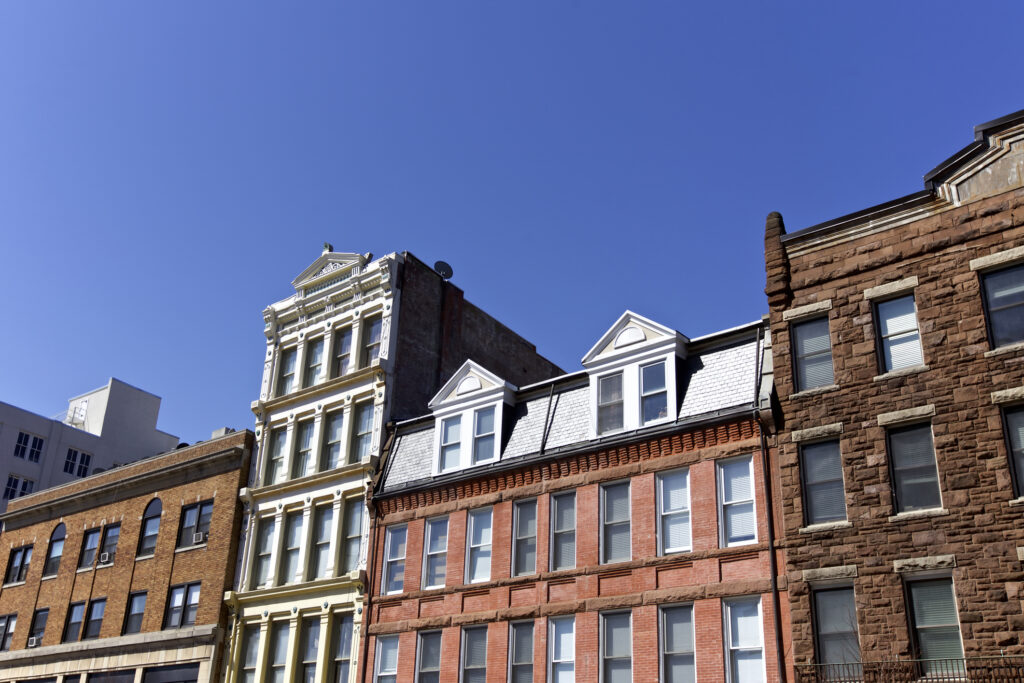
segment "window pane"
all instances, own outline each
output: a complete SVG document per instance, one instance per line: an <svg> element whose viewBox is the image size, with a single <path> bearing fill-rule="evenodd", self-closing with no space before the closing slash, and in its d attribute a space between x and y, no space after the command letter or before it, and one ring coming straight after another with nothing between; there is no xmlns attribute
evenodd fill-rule
<svg viewBox="0 0 1024 683"><path fill-rule="evenodd" d="M730 461L720 464L722 480L724 502L743 501L752 499L752 484L750 474L750 458Z"/></svg>
<svg viewBox="0 0 1024 683"><path fill-rule="evenodd" d="M801 464L805 487L805 511L807 523L812 524L845 519L846 515L842 468L838 441L831 441L804 446L801 450Z"/></svg>
<svg viewBox="0 0 1024 683"><path fill-rule="evenodd" d="M574 617L553 619L550 621L551 627L552 649L553 659L560 661L565 661L574 660Z"/></svg>
<svg viewBox="0 0 1024 683"><path fill-rule="evenodd" d="M892 456L896 488L896 495L898 511L905 511L941 507L941 502L936 464L932 445L930 425L924 425L889 431L889 440Z"/></svg>
<svg viewBox="0 0 1024 683"><path fill-rule="evenodd" d="M628 613L605 615L604 620L605 629L604 634L604 655L611 657L628 657L631 653L630 617Z"/></svg>
<svg viewBox="0 0 1024 683"><path fill-rule="evenodd" d="M1018 496L1024 495L1024 408L1015 408L1006 412L1005 416L1010 445L1012 466L1014 470Z"/></svg>
<svg viewBox="0 0 1024 683"><path fill-rule="evenodd" d="M989 318L992 329L992 343L996 347L1024 341L1024 264L986 275L984 281Z"/></svg>
<svg viewBox="0 0 1024 683"><path fill-rule="evenodd" d="M663 608L664 638L666 652L676 653L685 652L694 652L694 635L692 615L692 606Z"/></svg>
<svg viewBox="0 0 1024 683"><path fill-rule="evenodd" d="M398 644L398 637L391 636L378 639L379 647L379 655L378 670L382 672L393 672L397 671Z"/></svg>
<svg viewBox="0 0 1024 683"><path fill-rule="evenodd" d="M623 425L622 373L609 376L598 379L598 433L621 429Z"/></svg>
<svg viewBox="0 0 1024 683"><path fill-rule="evenodd" d="M909 583L913 612L915 632L922 658L963 658L963 652L958 623L957 612L950 578Z"/></svg>
<svg viewBox="0 0 1024 683"><path fill-rule="evenodd" d="M828 323L827 317L792 325L793 348L797 378L797 389L801 390L830 385L834 382Z"/></svg>
<svg viewBox="0 0 1024 683"><path fill-rule="evenodd" d="M760 630L759 601L755 600L728 602L730 633L731 638L729 646L733 648L747 648L760 647L761 639Z"/></svg>
<svg viewBox="0 0 1024 683"><path fill-rule="evenodd" d="M604 508L605 522L610 522L629 521L629 483L624 483L604 487L605 497L604 496L605 510Z"/></svg>
<svg viewBox="0 0 1024 683"><path fill-rule="evenodd" d="M854 593L852 588L841 588L814 592L815 622L819 650L818 662L824 664L837 664L856 663L862 661L858 642L856 612L854 602Z"/></svg>
<svg viewBox="0 0 1024 683"><path fill-rule="evenodd" d="M494 423L495 409L492 407L476 411L476 427L475 434L480 435L489 434L494 432Z"/></svg>

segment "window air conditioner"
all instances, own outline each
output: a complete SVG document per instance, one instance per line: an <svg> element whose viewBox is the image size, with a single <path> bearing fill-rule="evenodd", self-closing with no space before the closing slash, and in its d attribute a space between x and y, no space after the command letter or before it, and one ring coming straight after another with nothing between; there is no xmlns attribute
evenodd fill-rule
<svg viewBox="0 0 1024 683"><path fill-rule="evenodd" d="M39 638L35 637L29 637L27 647L30 648L34 648L38 646L39 644Z"/></svg>
<svg viewBox="0 0 1024 683"><path fill-rule="evenodd" d="M107 564L111 562L111 558L110 553L100 553L99 560L99 564Z"/></svg>
<svg viewBox="0 0 1024 683"><path fill-rule="evenodd" d="M193 545L198 545L204 542L206 538L206 534L201 532L197 532L193 534Z"/></svg>

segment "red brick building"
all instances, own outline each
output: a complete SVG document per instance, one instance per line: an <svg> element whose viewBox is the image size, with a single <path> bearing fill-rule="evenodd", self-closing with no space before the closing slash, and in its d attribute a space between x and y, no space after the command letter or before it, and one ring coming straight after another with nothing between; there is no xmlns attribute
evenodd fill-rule
<svg viewBox="0 0 1024 683"><path fill-rule="evenodd" d="M219 680L220 647L228 616L222 600L233 581L241 513L238 493L248 469L253 440L251 431L227 434L14 500L1 516L3 551L0 555L0 680L48 683L178 683Z"/></svg>
<svg viewBox="0 0 1024 683"><path fill-rule="evenodd" d="M766 232L766 264L775 383L780 406L779 461L795 662L802 679L897 680L1013 665L1019 677L1024 633L1021 595L1024 543L1024 111L975 128L975 141L928 174L924 191L787 235L779 214L769 215ZM981 660L1015 654L1017 659Z"/></svg>
<svg viewBox="0 0 1024 683"><path fill-rule="evenodd" d="M773 538L764 473L772 455L765 450L760 417L772 378L762 378L763 327L757 323L695 340L627 311L582 360L586 370L519 389L470 360L434 396L429 415L397 424L373 496L367 634L360 681L636 681L781 681L786 664L789 598L772 577L785 558L771 554Z"/></svg>

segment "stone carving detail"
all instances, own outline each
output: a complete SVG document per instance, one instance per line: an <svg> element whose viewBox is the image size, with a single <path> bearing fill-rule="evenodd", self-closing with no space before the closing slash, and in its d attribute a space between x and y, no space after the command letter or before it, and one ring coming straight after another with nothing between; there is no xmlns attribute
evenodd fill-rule
<svg viewBox="0 0 1024 683"><path fill-rule="evenodd" d="M370 450L370 454L378 454L378 450L380 443L380 438L382 430L383 405L379 403L374 405L373 427L372 438Z"/></svg>
<svg viewBox="0 0 1024 683"><path fill-rule="evenodd" d="M314 277L319 277L336 271L341 269L345 267L345 265L336 262L332 262L325 265Z"/></svg>
<svg viewBox="0 0 1024 683"><path fill-rule="evenodd" d="M269 397L272 360L268 359L265 363L265 366L261 385L260 398L261 401L266 401Z"/></svg>
<svg viewBox="0 0 1024 683"><path fill-rule="evenodd" d="M391 324L391 317L387 316L382 320L381 340L379 352L379 359L384 360L388 359L389 340Z"/></svg>

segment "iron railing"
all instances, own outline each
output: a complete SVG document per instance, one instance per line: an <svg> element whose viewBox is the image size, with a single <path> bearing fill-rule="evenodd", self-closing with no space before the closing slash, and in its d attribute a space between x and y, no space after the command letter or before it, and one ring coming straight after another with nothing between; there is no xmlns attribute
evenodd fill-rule
<svg viewBox="0 0 1024 683"><path fill-rule="evenodd" d="M1024 656L1005 656L958 659L928 659L864 662L840 664L818 664L796 665L796 683L938 683L947 682L996 683L1024 683Z"/></svg>

